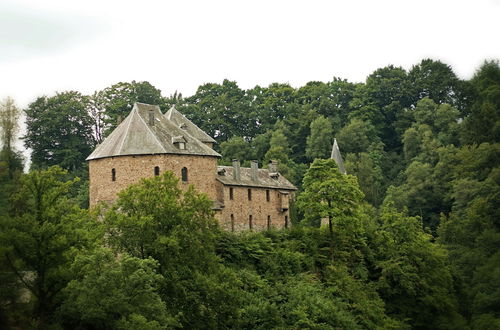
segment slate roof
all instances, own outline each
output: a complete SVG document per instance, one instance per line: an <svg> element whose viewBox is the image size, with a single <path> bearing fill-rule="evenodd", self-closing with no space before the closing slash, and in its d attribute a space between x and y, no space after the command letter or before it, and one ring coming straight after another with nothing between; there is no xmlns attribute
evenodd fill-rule
<svg viewBox="0 0 500 330"><path fill-rule="evenodd" d="M230 166L218 166L218 173L225 173L223 174L217 174L217 180L226 185L252 187L267 188L272 188L284 190L296 190L298 189L283 176L276 173L270 173L268 169L258 169L257 181L252 180L251 175L251 168L240 167L240 180L235 180L233 174L234 167ZM273 174L274 178L270 175Z"/></svg>
<svg viewBox="0 0 500 330"><path fill-rule="evenodd" d="M180 128L176 124L165 117L158 106L141 103L135 103L133 109L127 117L92 153L86 160L90 160L108 157L131 155L160 154L174 154L197 155L219 157L222 156L201 142L186 131ZM179 142L182 142L182 137L185 141L185 149L179 149ZM149 123L151 118L154 124ZM199 130L195 125L190 122L193 125Z"/></svg>
<svg viewBox="0 0 500 330"><path fill-rule="evenodd" d="M342 174L346 174L346 172L342 157L336 139L334 139L334 143L332 148L331 159L335 160L338 166L340 171Z"/></svg>
<svg viewBox="0 0 500 330"><path fill-rule="evenodd" d="M177 110L174 104L164 115L166 118L175 124L180 128L188 132L192 136L202 142L209 143L214 143L217 141L211 137L188 119Z"/></svg>

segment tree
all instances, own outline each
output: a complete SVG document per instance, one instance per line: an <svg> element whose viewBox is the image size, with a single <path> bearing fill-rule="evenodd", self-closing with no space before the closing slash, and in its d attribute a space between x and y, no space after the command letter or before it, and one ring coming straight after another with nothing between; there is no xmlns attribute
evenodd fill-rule
<svg viewBox="0 0 500 330"><path fill-rule="evenodd" d="M353 118L347 125L342 128L337 137L338 142L341 147L343 152L348 153L355 153L366 152L370 144L379 140L375 133L373 125L370 124L370 122L366 122L359 119Z"/></svg>
<svg viewBox="0 0 500 330"><path fill-rule="evenodd" d="M179 325L169 313L159 294L159 287L163 280L162 276L156 273L158 263L152 259L140 259L124 254L117 256L107 248L99 247L87 254L81 254L77 256L71 267L73 278L63 290L64 301L58 313L62 324L66 328L119 329L137 329L140 324L140 329L162 329Z"/></svg>
<svg viewBox="0 0 500 330"><path fill-rule="evenodd" d="M26 116L27 132L24 138L26 147L32 149L31 159L34 168L43 168L56 165L68 170L75 171L85 169L85 159L91 152L95 144L92 132L92 121L87 112L89 103L88 97L84 96L78 92L71 91L56 94L52 97L39 97L25 109Z"/></svg>
<svg viewBox="0 0 500 330"><path fill-rule="evenodd" d="M39 327L43 328L50 322L56 309L60 302L60 292L70 280L69 267L76 249L81 248L90 242L86 212L74 205L66 196L70 187L76 180L64 182L65 171L58 167L52 167L46 170L32 172L22 177L20 190L13 199L13 205L12 216L1 216L0 246L10 271L14 272L17 278L32 295L35 301L34 314Z"/></svg>
<svg viewBox="0 0 500 330"><path fill-rule="evenodd" d="M334 160L330 159L316 159L307 171L303 180L303 191L299 196L297 200L297 205L304 215L304 222L318 226L322 218L328 218L328 225L330 236L330 255L333 260L334 253L334 227L341 232L345 232L347 228L354 230L353 225L353 215L359 215L358 212L362 203L363 195L358 186L356 177L349 175L341 174Z"/></svg>
<svg viewBox="0 0 500 330"><path fill-rule="evenodd" d="M461 108L465 106L463 83L458 78L450 66L438 60L424 59L418 64L413 66L408 73L408 78L414 89L412 97L414 107L419 100L427 97L439 104L446 103Z"/></svg>
<svg viewBox="0 0 500 330"><path fill-rule="evenodd" d="M259 131L259 124L250 111L250 103L249 98L244 91L239 88L236 82L225 79L222 84L208 83L200 86L194 95L186 99L186 104L179 109L190 119L205 132L212 136L220 143L234 136L239 136L245 138L249 138L255 136Z"/></svg>
<svg viewBox="0 0 500 330"><path fill-rule="evenodd" d="M253 156L253 152L252 152L250 143L244 140L243 138L234 136L228 140L221 143L221 152L224 157L226 163L230 164L231 160L236 159L243 161L251 160Z"/></svg>
<svg viewBox="0 0 500 330"><path fill-rule="evenodd" d="M311 132L307 139L306 156L312 160L316 158L328 158L330 154L333 140L333 130L330 122L326 117L320 116L312 122L310 126Z"/></svg>
<svg viewBox="0 0 500 330"><path fill-rule="evenodd" d="M386 302L389 315L408 322L412 328L425 329L455 329L466 328L464 320L458 313L458 306L454 291L452 274L447 262L447 254L443 247L432 242L432 236L424 232L420 219L408 216L387 205L381 209L380 221L381 225L375 232L371 244L376 268L371 275L378 277L378 291Z"/></svg>
<svg viewBox="0 0 500 330"><path fill-rule="evenodd" d="M462 144L469 144L487 142L493 143L500 142L500 67L498 61L486 61L475 74L471 81L475 94L474 101L471 108L471 113L465 119L464 123L465 127L462 131Z"/></svg>
<svg viewBox="0 0 500 330"><path fill-rule="evenodd" d="M3 102L0 102L0 189L0 213L6 212L9 204L9 198L15 191L19 181L19 176L21 175L23 168L23 158L20 152L16 151L14 144L17 138L19 126L20 111L15 104L12 98L7 97Z"/></svg>
<svg viewBox="0 0 500 330"><path fill-rule="evenodd" d="M259 134L263 134L267 130L272 128L278 120L282 120L289 115L287 111L287 105L294 102L296 92L294 88L287 84L272 83L268 87L264 88L257 86L246 92L250 100L250 105L255 119Z"/></svg>
<svg viewBox="0 0 500 330"><path fill-rule="evenodd" d="M352 101L350 105L352 110L348 117L351 119L356 118L365 121L369 121L375 128L377 134L381 139L385 146L390 150L400 148L400 141L397 133L395 124L396 120L405 109L410 107L411 103L411 90L406 71L404 69L390 65L386 67L378 69L368 76L364 85L358 85Z"/></svg>
<svg viewBox="0 0 500 330"><path fill-rule="evenodd" d="M295 178L294 164L289 158L290 150L287 138L281 128L277 128L272 132L270 142L270 146L268 151L266 152L264 160L264 164L268 164L270 161L274 160L278 161L278 171L288 179L293 182Z"/></svg>
<svg viewBox="0 0 500 330"><path fill-rule="evenodd" d="M13 99L7 96L0 104L0 142L3 149L13 150L13 145L16 139L19 128L20 111L15 104Z"/></svg>
<svg viewBox="0 0 500 330"><path fill-rule="evenodd" d="M131 82L120 82L115 84L100 91L94 93L91 99L92 105L90 113L93 120L93 125L96 138L98 143L114 129L118 124L122 120L130 113L135 102L157 105L164 111L166 111L166 99L161 95L161 91L146 81L139 82L133 81Z"/></svg>
<svg viewBox="0 0 500 330"><path fill-rule="evenodd" d="M212 203L206 195L197 193L192 186L185 192L178 187L178 179L169 171L162 176L142 180L139 184L132 185L120 193L117 201L104 217L104 221L107 228L108 243L120 253L124 252L134 257L143 259L152 258L159 263L158 272L164 278L161 285L161 296L171 314L178 317L182 326L189 328L210 328L233 327L236 321L236 315L239 302L234 273L219 263L215 253L215 235L217 231L217 223L213 216Z"/></svg>
<svg viewBox="0 0 500 330"><path fill-rule="evenodd" d="M449 253L449 259L454 271L454 275L459 279L461 299L461 308L473 328L484 329L499 324L500 318L498 311L500 304L498 284L498 267L500 236L500 229L498 223L499 212L498 207L500 187L500 173L498 169L500 150L500 144L494 144L484 143L478 146L473 145L455 149L449 153L448 157L441 160L439 166L443 168L441 172L446 173L450 188L447 194L453 209L449 214L442 214L438 240L445 245Z"/></svg>

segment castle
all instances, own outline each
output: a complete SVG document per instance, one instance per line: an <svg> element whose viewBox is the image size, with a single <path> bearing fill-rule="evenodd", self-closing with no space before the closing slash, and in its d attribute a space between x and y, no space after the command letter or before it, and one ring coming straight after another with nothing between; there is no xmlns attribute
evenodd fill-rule
<svg viewBox="0 0 500 330"><path fill-rule="evenodd" d="M254 230L263 230L273 228L286 228L290 226L289 206L291 197L296 188L285 178L278 173L276 162L271 162L267 169L259 169L256 161L252 162L250 168L241 167L238 160L233 160L232 166L217 166L217 160L222 156L212 149L215 140L190 121L173 107L163 115L158 106L140 103L136 103L128 116L93 152L87 159L89 166L89 184L90 206L95 205L99 202L113 202L120 191L143 178L157 176L166 171L171 171L179 178L182 189L186 189L191 184L199 191L207 194L212 201L216 217L223 228L231 231Z"/></svg>

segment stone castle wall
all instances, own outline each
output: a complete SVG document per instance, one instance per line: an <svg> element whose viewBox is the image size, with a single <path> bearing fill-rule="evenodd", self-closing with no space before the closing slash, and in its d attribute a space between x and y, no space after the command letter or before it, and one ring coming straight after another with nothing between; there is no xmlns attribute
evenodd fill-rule
<svg viewBox="0 0 500 330"><path fill-rule="evenodd" d="M157 155L122 156L97 159L89 161L89 184L90 206L96 205L99 201L112 202L117 199L117 193L144 178L155 176L154 168L158 165L160 175L168 170L172 171L179 179L180 186L185 189L192 184L200 192L207 194L209 198L224 206L214 214L223 228L229 231L253 230L258 231L265 230L271 227L279 229L291 226L288 208L290 195L284 193L278 189L236 186L226 186L216 179L217 160L215 157L184 155L161 154ZM181 181L181 171L185 166L188 170L188 182ZM115 181L112 180L112 169L115 169ZM248 192L249 188L251 192L251 198L249 201ZM232 188L232 200L230 194Z"/></svg>
<svg viewBox="0 0 500 330"><path fill-rule="evenodd" d="M290 226L290 220L288 208L288 195L281 194L279 190L275 189L232 186L225 186L219 183L219 200L224 203L224 208L215 214L220 223L221 227L229 231L236 231L249 230L260 231L268 229L268 226L277 229L285 228ZM230 191L231 187L233 191L233 199L230 198ZM251 189L251 201L248 197L248 190ZM282 202L286 202L286 206L283 211ZM267 199L267 190L269 194L269 202Z"/></svg>
<svg viewBox="0 0 500 330"><path fill-rule="evenodd" d="M191 184L195 186L198 191L206 193L212 200L216 200L216 164L217 160L215 157L186 155L160 154L162 155L146 155L113 157L97 159L89 161L89 182L90 205L95 205L100 201L112 202L116 199L117 193L126 188L131 184L138 183L140 179L154 176L154 169L157 165L161 174L168 170L172 171L179 179L180 185L185 189ZM188 182L181 182L181 171L184 166L188 171ZM112 169L115 169L116 180L112 181Z"/></svg>

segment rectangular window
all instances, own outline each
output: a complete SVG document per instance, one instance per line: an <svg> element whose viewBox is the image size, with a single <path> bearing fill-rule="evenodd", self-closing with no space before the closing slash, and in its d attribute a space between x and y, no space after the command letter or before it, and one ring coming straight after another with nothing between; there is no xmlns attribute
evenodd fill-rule
<svg viewBox="0 0 500 330"><path fill-rule="evenodd" d="M233 233L235 229L234 216L233 214L230 215L231 223L231 230Z"/></svg>
<svg viewBox="0 0 500 330"><path fill-rule="evenodd" d="M252 193L251 189L248 189L248 200L250 200L251 202L252 198Z"/></svg>
<svg viewBox="0 0 500 330"><path fill-rule="evenodd" d="M271 217L269 214L267 217L267 229L269 230L271 227Z"/></svg>
<svg viewBox="0 0 500 330"><path fill-rule="evenodd" d="M285 216L285 228L288 228L288 216Z"/></svg>
<svg viewBox="0 0 500 330"><path fill-rule="evenodd" d="M253 222L252 215L249 215L249 229L252 230L253 228Z"/></svg>
<svg viewBox="0 0 500 330"><path fill-rule="evenodd" d="M113 168L111 172L112 172L112 181L116 181L116 170Z"/></svg>
<svg viewBox="0 0 500 330"><path fill-rule="evenodd" d="M266 201L269 202L270 202L270 191L268 190L266 190Z"/></svg>
<svg viewBox="0 0 500 330"><path fill-rule="evenodd" d="M229 199L232 200L233 200L234 196L233 189L231 186L229 189Z"/></svg>
<svg viewBox="0 0 500 330"><path fill-rule="evenodd" d="M155 166L154 169L154 174L155 176L159 176L160 172L160 170L159 166Z"/></svg>

